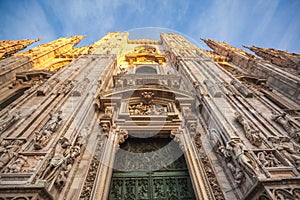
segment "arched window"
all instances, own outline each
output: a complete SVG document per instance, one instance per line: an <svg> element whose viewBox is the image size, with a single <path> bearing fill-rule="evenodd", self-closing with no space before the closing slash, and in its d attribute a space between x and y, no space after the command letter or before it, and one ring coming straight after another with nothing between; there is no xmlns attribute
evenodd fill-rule
<svg viewBox="0 0 300 200"><path fill-rule="evenodd" d="M157 70L155 68L148 66L142 66L136 69L136 74L157 74Z"/></svg>

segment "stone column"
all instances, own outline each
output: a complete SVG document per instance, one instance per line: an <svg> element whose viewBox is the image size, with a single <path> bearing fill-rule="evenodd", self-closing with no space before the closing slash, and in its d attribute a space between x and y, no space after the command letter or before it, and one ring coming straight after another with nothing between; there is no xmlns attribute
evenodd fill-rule
<svg viewBox="0 0 300 200"><path fill-rule="evenodd" d="M213 199L213 196L211 192L209 187L209 183L205 175L204 166L197 159L197 152L193 144L191 139L184 128L179 130L172 130L171 133L171 138L174 138L174 141L178 142L180 147L184 153L186 161L188 166L189 172L197 199L202 199L204 200L209 199Z"/></svg>
<svg viewBox="0 0 300 200"><path fill-rule="evenodd" d="M128 134L127 131L123 130L119 130L115 129L116 130L112 130L108 135L108 138L106 143L104 149L103 155L101 161L101 165L97 175L96 184L95 190L94 190L92 199L102 200L106 200L108 197L110 185L111 178L113 170L114 161L115 159L115 155L118 149L120 144L124 142L128 138Z"/></svg>

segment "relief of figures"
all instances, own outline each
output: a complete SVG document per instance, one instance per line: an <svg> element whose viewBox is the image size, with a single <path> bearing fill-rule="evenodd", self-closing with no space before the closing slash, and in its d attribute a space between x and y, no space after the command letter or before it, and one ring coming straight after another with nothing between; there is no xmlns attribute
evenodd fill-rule
<svg viewBox="0 0 300 200"><path fill-rule="evenodd" d="M274 167L283 166L281 162L276 158L273 152L261 151L257 153L257 156L259 160L265 168L266 167Z"/></svg>
<svg viewBox="0 0 300 200"><path fill-rule="evenodd" d="M9 112L4 115L0 120L0 133L4 131L8 128L15 122L20 118L20 113L19 111L17 112L11 113Z"/></svg>
<svg viewBox="0 0 300 200"><path fill-rule="evenodd" d="M137 104L133 104L128 106L129 111L130 115L157 115L166 114L167 112L167 107L162 105L156 104L145 104L141 102L142 103Z"/></svg>
<svg viewBox="0 0 300 200"><path fill-rule="evenodd" d="M4 166L9 163L10 160L14 157L18 155L17 151L20 149L23 142L22 140L18 140L12 141L3 140L1 143L0 152L1 153L0 160L0 170L3 169Z"/></svg>
<svg viewBox="0 0 300 200"><path fill-rule="evenodd" d="M25 172L21 169L25 166L29 166L27 157L22 155L20 155L17 160L16 160L12 163L8 165L9 166L5 169L5 173L12 173Z"/></svg>
<svg viewBox="0 0 300 200"><path fill-rule="evenodd" d="M235 113L236 119L243 127L245 134L246 138L250 141L250 143L258 147L261 146L262 142L262 140L260 136L259 131L255 129L251 123L243 117L241 113L237 112Z"/></svg>
<svg viewBox="0 0 300 200"><path fill-rule="evenodd" d="M269 139L272 143L273 147L277 149L283 156L295 166L298 171L300 171L300 147L295 145L291 142L289 138L285 137L280 138L278 137L274 137Z"/></svg>
<svg viewBox="0 0 300 200"><path fill-rule="evenodd" d="M300 143L300 129L293 124L288 118L287 120L286 113L279 114L273 111L271 119L281 125L285 131L289 134L289 136L293 138L296 142Z"/></svg>
<svg viewBox="0 0 300 200"><path fill-rule="evenodd" d="M61 117L62 112L61 111L57 111L59 112L52 114L51 112L50 117L51 117L44 127L43 127L41 131L40 131L35 132L36 135L34 141L34 148L37 149L41 149L45 147L47 145L51 138L53 133L57 130L61 123L62 118Z"/></svg>

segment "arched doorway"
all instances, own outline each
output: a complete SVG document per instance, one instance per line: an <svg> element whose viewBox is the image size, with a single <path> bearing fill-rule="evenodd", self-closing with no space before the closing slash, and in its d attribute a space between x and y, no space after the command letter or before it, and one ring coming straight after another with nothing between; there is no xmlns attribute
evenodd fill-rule
<svg viewBox="0 0 300 200"><path fill-rule="evenodd" d="M183 153L178 144L169 138L129 138L121 146L119 150L116 154L113 173L109 193L109 199L147 200L170 199L178 200L182 199L186 200L195 198L194 192Z"/></svg>

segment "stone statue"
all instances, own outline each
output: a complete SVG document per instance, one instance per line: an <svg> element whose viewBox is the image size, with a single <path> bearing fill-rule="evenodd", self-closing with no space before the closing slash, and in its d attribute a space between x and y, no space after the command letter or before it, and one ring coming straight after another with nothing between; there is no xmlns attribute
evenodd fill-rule
<svg viewBox="0 0 300 200"><path fill-rule="evenodd" d="M259 134L259 131L254 129L253 125L242 116L241 113L237 112L235 113L236 119L241 125L242 125L245 132L246 139L247 138L250 142L250 143L258 147L261 146L262 142L262 140Z"/></svg>
<svg viewBox="0 0 300 200"><path fill-rule="evenodd" d="M272 117L270 118L282 126L283 128L289 135L291 137L297 142L300 143L300 129L293 125L293 124L290 120L286 118L286 113L277 114L276 112L272 112Z"/></svg>
<svg viewBox="0 0 300 200"><path fill-rule="evenodd" d="M45 129L49 131L55 132L56 131L58 127L61 123L62 118L61 117L62 111L59 111L55 113L54 114L50 113L50 117L51 117L49 121L47 123L44 128Z"/></svg>
<svg viewBox="0 0 300 200"><path fill-rule="evenodd" d="M233 153L233 157L248 173L254 177L256 173L259 173L258 167L257 166L251 155L246 151L245 146L245 145L240 142L240 141L236 139L233 139L227 142L227 144L226 149L232 152Z"/></svg>
<svg viewBox="0 0 300 200"><path fill-rule="evenodd" d="M56 146L55 150L54 155L46 168L41 176L41 179L44 179L50 182L51 181L56 177L58 169L60 168L65 161L66 160L70 157L70 151L67 151L70 145L66 138L61 138Z"/></svg>
<svg viewBox="0 0 300 200"><path fill-rule="evenodd" d="M57 177L54 182L56 187L59 189L57 190L62 190L65 185L68 176L70 171L71 171L74 161L74 159L72 158L66 158L66 160L62 163L60 171Z"/></svg>
<svg viewBox="0 0 300 200"><path fill-rule="evenodd" d="M36 131L35 134L36 135L34 141L34 148L39 150L40 149L44 148L47 145L51 138L53 133L55 132L61 123L62 118L61 117L62 112L61 111L57 111L59 112L53 114L51 113L50 115L51 117L41 131Z"/></svg>
<svg viewBox="0 0 300 200"><path fill-rule="evenodd" d="M35 133L36 135L34 140L35 144L34 142L34 148L39 150L40 149L41 149L47 145L51 138L52 134L52 132L47 130L43 130L40 132L36 131Z"/></svg>

